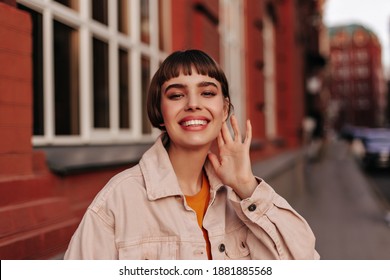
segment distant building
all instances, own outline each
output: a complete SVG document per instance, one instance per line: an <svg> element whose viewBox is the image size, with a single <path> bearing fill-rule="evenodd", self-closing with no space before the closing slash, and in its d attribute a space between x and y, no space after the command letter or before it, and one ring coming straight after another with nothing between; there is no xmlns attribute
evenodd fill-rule
<svg viewBox="0 0 390 280"><path fill-rule="evenodd" d="M383 125L386 100L385 99L385 84L384 73L382 65L381 46L377 36L370 29L358 24L333 27L329 29L330 47L330 90L333 107L337 107L337 115L335 121L336 129L346 124L358 126L363 126L374 127Z"/></svg>

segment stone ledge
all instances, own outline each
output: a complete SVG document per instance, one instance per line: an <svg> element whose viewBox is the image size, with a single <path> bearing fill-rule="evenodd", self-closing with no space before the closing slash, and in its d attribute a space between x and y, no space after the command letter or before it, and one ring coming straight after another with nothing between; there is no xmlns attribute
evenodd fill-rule
<svg viewBox="0 0 390 280"><path fill-rule="evenodd" d="M274 188L276 192L290 202L294 201L305 190L304 173L304 158L302 149L297 149L284 152L271 158L265 160L261 160L253 164L252 168L255 175L261 177Z"/></svg>
<svg viewBox="0 0 390 280"><path fill-rule="evenodd" d="M57 174L62 176L102 169L112 168L125 165L137 163L143 154L152 144L148 143L149 144L115 145L93 146L67 146L45 147L34 148L45 152L47 164L50 170Z"/></svg>
<svg viewBox="0 0 390 280"><path fill-rule="evenodd" d="M261 177L266 180L269 180L277 176L281 173L294 166L299 160L302 156L302 150L293 150L285 152L265 160L260 160L252 165L253 171L255 175Z"/></svg>

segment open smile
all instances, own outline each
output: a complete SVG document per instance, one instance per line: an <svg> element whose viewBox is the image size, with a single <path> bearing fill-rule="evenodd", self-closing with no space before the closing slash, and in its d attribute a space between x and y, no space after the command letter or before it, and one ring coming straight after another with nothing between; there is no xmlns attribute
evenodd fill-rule
<svg viewBox="0 0 390 280"><path fill-rule="evenodd" d="M181 125L186 127L191 126L202 126L207 125L208 121L206 120L188 120L190 121L185 121L180 123Z"/></svg>
<svg viewBox="0 0 390 280"><path fill-rule="evenodd" d="M201 128L207 126L207 125L209 122L209 120L203 117L199 118L189 117L187 117L183 119L178 123L184 128Z"/></svg>

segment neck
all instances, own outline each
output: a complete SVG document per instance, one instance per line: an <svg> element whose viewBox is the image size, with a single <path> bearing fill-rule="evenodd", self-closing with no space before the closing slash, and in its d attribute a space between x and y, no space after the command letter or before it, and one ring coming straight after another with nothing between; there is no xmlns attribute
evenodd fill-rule
<svg viewBox="0 0 390 280"><path fill-rule="evenodd" d="M200 149L190 150L177 147L171 143L170 147L168 149L168 153L173 167L179 182L181 188L184 195L195 195L200 191L202 183L203 167L210 147L205 147Z"/></svg>

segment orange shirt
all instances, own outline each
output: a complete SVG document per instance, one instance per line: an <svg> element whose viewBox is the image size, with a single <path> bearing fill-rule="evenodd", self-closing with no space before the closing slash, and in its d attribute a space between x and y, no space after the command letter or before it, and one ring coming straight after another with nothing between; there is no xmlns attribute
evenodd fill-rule
<svg viewBox="0 0 390 280"><path fill-rule="evenodd" d="M191 196L185 196L186 198L187 204L196 212L197 218L198 223L203 232L203 235L205 239L206 243L206 248L209 261L211 258L212 260L211 252L210 243L207 230L203 228L203 218L204 216L209 203L210 197L210 187L209 182L207 178L203 172L202 185L200 192L195 195Z"/></svg>

